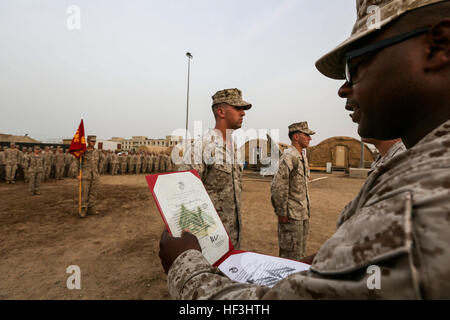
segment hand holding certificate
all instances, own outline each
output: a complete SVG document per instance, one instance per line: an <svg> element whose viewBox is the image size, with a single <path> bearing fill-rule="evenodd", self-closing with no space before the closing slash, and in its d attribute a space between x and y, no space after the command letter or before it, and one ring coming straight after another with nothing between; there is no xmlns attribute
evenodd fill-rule
<svg viewBox="0 0 450 320"><path fill-rule="evenodd" d="M146 177L148 184L161 215L172 237L165 232L161 239L161 247L160 256L166 273L178 255L187 250L192 249L200 250L208 262L217 267L232 280L244 283L253 283L270 287L280 280L292 273L309 269L309 265L296 261L249 252L235 250L217 213L195 169L190 171L150 175ZM187 229L198 239L198 243L190 233L182 233Z"/></svg>

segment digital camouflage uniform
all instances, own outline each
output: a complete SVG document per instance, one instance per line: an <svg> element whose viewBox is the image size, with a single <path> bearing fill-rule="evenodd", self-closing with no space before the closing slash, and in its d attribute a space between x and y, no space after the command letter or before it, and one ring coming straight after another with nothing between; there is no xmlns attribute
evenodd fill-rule
<svg viewBox="0 0 450 320"><path fill-rule="evenodd" d="M238 284L228 279L208 263L199 251L189 250L178 256L168 273L169 291L172 297L178 299L416 299L450 299L450 274L447 269L450 264L450 189L448 183L450 179L450 119L425 137L415 146L382 165L370 175L354 202L341 215L336 233L319 249L310 270L293 274L278 282L272 289L248 284ZM367 285L368 276L367 267L377 265L381 271L381 290L369 289Z"/></svg>
<svg viewBox="0 0 450 320"><path fill-rule="evenodd" d="M280 159L277 172L274 176L271 185L271 199L275 212L278 217L289 217L288 222L283 222L278 221L278 238L280 251L279 252L280 257L291 259L298 260L304 257L306 252L306 246L309 228L310 210L310 203L308 185L310 173L307 157L299 152L294 146L284 151ZM309 129L307 122L292 123L288 128L289 135L301 132L312 136L315 132Z"/></svg>
<svg viewBox="0 0 450 320"><path fill-rule="evenodd" d="M116 175L118 174L119 164L119 157L117 153L112 153L111 156L111 163L112 167L111 172L112 175Z"/></svg>
<svg viewBox="0 0 450 320"><path fill-rule="evenodd" d="M144 173L144 175L147 171L147 158L145 153L141 154L141 173Z"/></svg>
<svg viewBox="0 0 450 320"><path fill-rule="evenodd" d="M159 163L159 171L162 172L167 172L167 162L166 155L163 153L159 155L160 162Z"/></svg>
<svg viewBox="0 0 450 320"><path fill-rule="evenodd" d="M43 154L45 166L44 171L43 180L48 180L50 177L52 166L53 157L52 156L52 152L49 150L45 150L45 151Z"/></svg>
<svg viewBox="0 0 450 320"><path fill-rule="evenodd" d="M309 227L310 211L310 201L309 197L308 184L310 173L307 158L300 153L294 146L285 150L280 158L278 171L274 176L271 185L271 198L274 209L277 216L285 216L289 217L289 222L285 223L278 222L278 238L280 251L279 252L280 257L297 260L301 259L305 256L307 239Z"/></svg>
<svg viewBox="0 0 450 320"><path fill-rule="evenodd" d="M134 163L133 156L135 155L129 154L127 156L127 172L129 173L133 173L134 169Z"/></svg>
<svg viewBox="0 0 450 320"><path fill-rule="evenodd" d="M71 159L71 161L69 171L69 177L74 178L76 178L79 173L79 163L80 161L76 157L71 154L70 153Z"/></svg>
<svg viewBox="0 0 450 320"><path fill-rule="evenodd" d="M127 156L125 154L121 154L119 157L120 172L122 176L124 174L127 172Z"/></svg>
<svg viewBox="0 0 450 320"><path fill-rule="evenodd" d="M402 141L397 141L388 151L384 156L379 155L378 157L372 164L368 174L371 174L374 170L375 172L376 168L382 165L397 155L405 151L407 149L406 148Z"/></svg>
<svg viewBox="0 0 450 320"><path fill-rule="evenodd" d="M20 151L16 148L8 148L5 152L5 161L6 179L6 183L14 183L16 171L17 170L20 158Z"/></svg>
<svg viewBox="0 0 450 320"><path fill-rule="evenodd" d="M99 187L100 180L99 171L99 157L100 152L96 149L90 150L88 148L82 157L82 212L86 213L86 209L89 212L95 210L96 201Z"/></svg>
<svg viewBox="0 0 450 320"><path fill-rule="evenodd" d="M194 169L198 172L200 177L229 236L235 248L239 248L242 224L240 211L241 203L241 195L242 187L241 176L243 168L241 164L237 163L237 149L235 144L233 144L233 149L227 148L220 132L210 128L203 136L201 148L196 148L194 143L192 147L194 150L186 153L191 155L191 164L181 164L177 171L182 171ZM206 159L201 156L205 154L212 157Z"/></svg>
<svg viewBox="0 0 450 320"><path fill-rule="evenodd" d="M65 155L62 151L62 149L61 148L59 152L58 150L54 157L55 161L55 178L58 179L63 179L65 163Z"/></svg>
<svg viewBox="0 0 450 320"><path fill-rule="evenodd" d="M135 157L135 172L136 174L140 174L141 172L140 173L141 167L141 156L140 154L136 154Z"/></svg>
<svg viewBox="0 0 450 320"><path fill-rule="evenodd" d="M73 156L66 149L65 153L64 162L65 163L64 176L70 177L70 166L72 159Z"/></svg>
<svg viewBox="0 0 450 320"><path fill-rule="evenodd" d="M153 167L154 168L153 172L157 173L160 172L160 158L159 154L155 154L154 156Z"/></svg>
<svg viewBox="0 0 450 320"><path fill-rule="evenodd" d="M153 163L152 162L152 158L151 154L147 154L146 156L146 160L147 164L146 173L151 173L152 171L152 167Z"/></svg>
<svg viewBox="0 0 450 320"><path fill-rule="evenodd" d="M40 153L38 154L33 152L29 157L28 172L29 186L29 190L32 195L39 194L39 190L43 177L46 165L44 155Z"/></svg>
<svg viewBox="0 0 450 320"><path fill-rule="evenodd" d="M29 182L28 178L28 174L29 158L30 156L27 151L25 147L21 154L20 159L20 166L23 172L23 177L25 182Z"/></svg>

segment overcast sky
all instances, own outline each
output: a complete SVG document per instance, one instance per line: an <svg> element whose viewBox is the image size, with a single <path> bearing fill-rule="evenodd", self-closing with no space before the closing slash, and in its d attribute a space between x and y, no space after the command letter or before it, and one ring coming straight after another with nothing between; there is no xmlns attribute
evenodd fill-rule
<svg viewBox="0 0 450 320"><path fill-rule="evenodd" d="M211 96L218 90L236 87L242 89L244 100L254 104L244 119L243 129L280 129L280 140L288 143L287 126L293 122L308 121L310 128L316 132L311 146L329 137L340 135L358 138L355 125L344 108L344 100L337 96L337 91L342 82L329 79L321 75L314 66L315 61L348 37L355 19L355 1L315 0L193 0L189 1L87 0L0 0L0 133L22 135L26 133L36 139L72 138L83 116L87 134L95 134L101 139L142 135L151 138L162 138L179 128L185 128L187 76L187 50L194 55L191 65L189 128L193 128L194 121L202 121L205 129L214 125L211 109ZM66 22L74 22L74 14L66 11L72 4L80 8L80 29L69 29Z"/></svg>

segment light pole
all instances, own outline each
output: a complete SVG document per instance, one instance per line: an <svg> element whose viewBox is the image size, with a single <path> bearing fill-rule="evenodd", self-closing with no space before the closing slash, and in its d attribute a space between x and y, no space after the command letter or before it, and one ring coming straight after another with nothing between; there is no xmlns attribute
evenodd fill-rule
<svg viewBox="0 0 450 320"><path fill-rule="evenodd" d="M187 142L188 126L188 122L189 104L189 90L190 72L190 62L193 57L191 53L187 51L186 55L188 58L188 70L187 89L187 98L186 117L186 127L185 146L185 153L187 149Z"/></svg>

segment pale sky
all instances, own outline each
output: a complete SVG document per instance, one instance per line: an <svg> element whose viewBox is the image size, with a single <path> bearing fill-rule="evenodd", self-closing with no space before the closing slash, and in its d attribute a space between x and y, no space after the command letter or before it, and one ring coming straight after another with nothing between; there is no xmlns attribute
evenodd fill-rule
<svg viewBox="0 0 450 320"><path fill-rule="evenodd" d="M146 136L150 138L162 138L185 126L187 78L187 50L195 56L191 63L189 125L192 133L194 121L202 121L204 129L214 126L210 97L218 90L237 87L243 91L243 99L253 104L244 119L243 129L279 129L281 142L288 142L287 126L293 122L308 121L310 128L315 131L311 146L333 136L349 136L358 138L355 125L344 108L345 101L337 96L337 90L343 82L329 79L319 73L314 65L317 59L335 47L349 36L356 16L355 0L241 0L237 1L199 0L184 1L114 0L1 0L0 8L0 133L27 135L37 139L72 138L83 116L87 134L96 134L99 139L117 137ZM67 25L72 15L66 11L72 4L80 8L80 29L70 30Z"/></svg>

